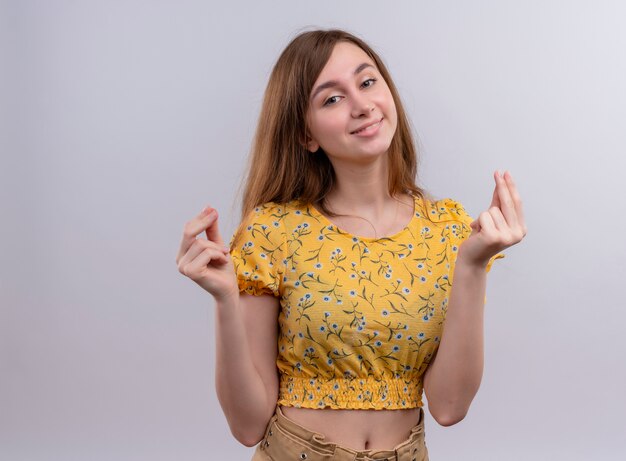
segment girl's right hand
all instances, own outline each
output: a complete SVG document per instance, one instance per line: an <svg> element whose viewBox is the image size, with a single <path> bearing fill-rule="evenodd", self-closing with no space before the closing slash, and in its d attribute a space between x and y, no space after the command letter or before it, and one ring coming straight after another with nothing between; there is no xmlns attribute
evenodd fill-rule
<svg viewBox="0 0 626 461"><path fill-rule="evenodd" d="M216 300L226 299L230 297L239 296L239 291L233 262L229 252L229 248L225 246L219 232L217 221L218 215L215 209L208 207L197 216L185 224L180 248L176 257L179 272L188 277L214 296ZM196 238L202 231L206 232L207 239Z"/></svg>

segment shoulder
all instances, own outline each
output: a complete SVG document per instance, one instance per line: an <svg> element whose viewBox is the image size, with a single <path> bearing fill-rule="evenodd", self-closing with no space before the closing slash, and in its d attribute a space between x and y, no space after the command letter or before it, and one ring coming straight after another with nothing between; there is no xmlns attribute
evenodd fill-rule
<svg viewBox="0 0 626 461"><path fill-rule="evenodd" d="M277 245L284 240L284 231L285 227L283 221L285 214L285 205L274 202L266 202L251 209L244 217L235 231L231 239L230 246L253 246L255 242L264 242L264 244L273 244Z"/></svg>
<svg viewBox="0 0 626 461"><path fill-rule="evenodd" d="M250 210L248 214L244 217L239 226L244 231L250 231L254 228L267 229L279 229L284 232L286 217L293 212L289 203L284 204L273 202L267 202L257 206Z"/></svg>
<svg viewBox="0 0 626 461"><path fill-rule="evenodd" d="M283 204L275 202L266 202L255 207L251 210L245 218L244 221L252 220L257 221L264 221L279 220L285 217L288 204Z"/></svg>
<svg viewBox="0 0 626 461"><path fill-rule="evenodd" d="M473 220L461 202L453 198L444 198L439 200L429 200L419 201L423 212L428 219L433 222L442 222L455 221L460 223L469 225Z"/></svg>

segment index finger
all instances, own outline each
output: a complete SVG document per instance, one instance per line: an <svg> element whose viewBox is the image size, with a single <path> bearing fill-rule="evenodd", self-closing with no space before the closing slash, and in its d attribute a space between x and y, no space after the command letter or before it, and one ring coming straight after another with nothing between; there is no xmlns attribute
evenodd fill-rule
<svg viewBox="0 0 626 461"><path fill-rule="evenodd" d="M496 186L501 205L500 209L507 223L511 227L515 226L518 224L516 211L514 203L509 191L508 185L504 178L500 174L496 169Z"/></svg>
<svg viewBox="0 0 626 461"><path fill-rule="evenodd" d="M518 223L524 226L525 224L524 216L521 199L520 195L509 171L505 171L504 176L505 180L507 181L509 190L511 194L515 207L517 214L518 219Z"/></svg>
<svg viewBox="0 0 626 461"><path fill-rule="evenodd" d="M185 224L182 238L178 254L176 259L177 261L185 254L196 239L198 235L207 229L212 223L217 212L212 207L206 207L202 212Z"/></svg>

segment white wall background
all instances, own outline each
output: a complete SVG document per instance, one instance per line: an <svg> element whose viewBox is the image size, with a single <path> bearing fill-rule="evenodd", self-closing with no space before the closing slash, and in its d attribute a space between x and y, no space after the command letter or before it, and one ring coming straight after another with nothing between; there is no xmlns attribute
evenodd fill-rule
<svg viewBox="0 0 626 461"><path fill-rule="evenodd" d="M623 460L626 452L624 258L624 178L626 134L626 5L619 1L360 1L271 2L14 0L0 3L0 188L0 304L0 459L15 461L251 459L253 449L241 446L231 435L215 394L213 301L210 295L178 272L175 259L184 224L209 203L221 211L221 234L230 236L238 221L237 191L268 75L280 51L302 27L343 27L364 37L388 63L421 141L423 160L419 182L437 196L458 198L473 216L490 206L494 169L510 169L522 194L529 233L489 274L486 314L486 368L482 386L465 421L449 428L441 427L427 414L426 437L432 460Z"/></svg>

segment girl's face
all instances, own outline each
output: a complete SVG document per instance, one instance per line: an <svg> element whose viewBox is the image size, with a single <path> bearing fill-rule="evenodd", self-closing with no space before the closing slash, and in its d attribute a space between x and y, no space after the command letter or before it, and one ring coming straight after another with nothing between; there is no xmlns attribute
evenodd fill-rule
<svg viewBox="0 0 626 461"><path fill-rule="evenodd" d="M365 161L372 160L387 152L397 126L397 116L395 104L389 88L370 57L360 47L348 42L340 42L335 45L330 58L314 84L307 113L308 133L309 139L306 146L309 151L315 152L320 146L331 160Z"/></svg>

